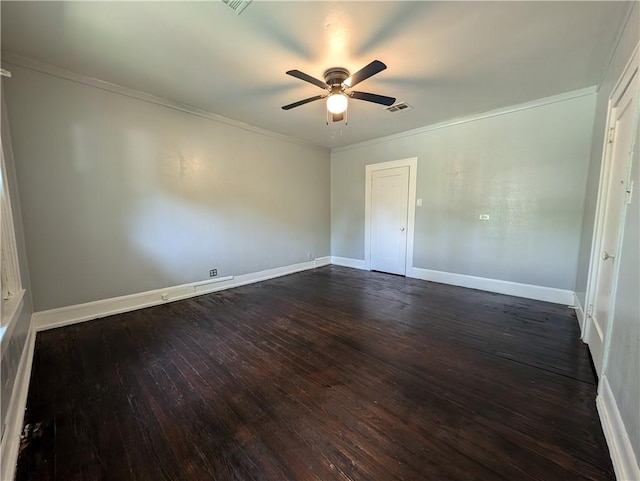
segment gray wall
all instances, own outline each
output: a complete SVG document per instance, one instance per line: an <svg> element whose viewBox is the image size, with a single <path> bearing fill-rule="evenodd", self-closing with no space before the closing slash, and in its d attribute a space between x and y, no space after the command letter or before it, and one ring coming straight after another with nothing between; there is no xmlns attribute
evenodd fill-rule
<svg viewBox="0 0 640 481"><path fill-rule="evenodd" d="M564 289L574 290L585 186L593 122L595 93L576 98L366 145L334 151L331 164L331 241L332 255L360 259L364 257L364 196L365 164L418 156L417 198L423 198L423 207L416 207L414 257L414 267ZM490 221L478 221L479 214L490 214Z"/></svg>
<svg viewBox="0 0 640 481"><path fill-rule="evenodd" d="M15 226L16 243L22 286L25 290L22 307L11 325L8 325L0 344L0 378L1 382L0 391L0 426L4 426L7 421L7 411L13 395L15 382L20 360L23 352L26 347L26 341L30 329L32 309L30 284L22 226L21 213L11 146L11 137L4 106L4 95L0 101L2 108L2 137L5 162L7 173L7 181L12 207L12 214ZM2 93L4 94L4 80L2 86ZM5 472L2 468L0 472Z"/></svg>
<svg viewBox="0 0 640 481"><path fill-rule="evenodd" d="M12 66L13 79L5 85L21 200L35 311L39 311L192 282L209 278L209 269L217 267L219 276L238 275L296 263L330 254L329 227L330 153L248 130L35 71Z"/></svg>
<svg viewBox="0 0 640 481"><path fill-rule="evenodd" d="M608 380L633 448L637 460L640 460L640 304L639 295L640 289L640 154L640 130L636 134L632 173L635 186L632 202L626 213L622 249L619 255L620 269L617 281L618 288L609 334L609 343L605 350L605 367L603 374ZM586 308L585 299L594 225L609 97L640 38L640 6L636 3L624 30L598 93L591 157L587 187L576 291L582 306Z"/></svg>

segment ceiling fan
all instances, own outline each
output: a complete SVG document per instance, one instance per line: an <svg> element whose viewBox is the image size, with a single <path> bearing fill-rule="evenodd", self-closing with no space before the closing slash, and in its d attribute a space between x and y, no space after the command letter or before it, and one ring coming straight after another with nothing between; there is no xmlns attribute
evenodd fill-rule
<svg viewBox="0 0 640 481"><path fill-rule="evenodd" d="M327 91L326 93L295 102L282 107L285 111L321 99L327 99L327 125L330 112L335 123L346 118L349 97L354 99L367 101L387 106L394 104L396 99L392 97L357 91L347 91L361 82L388 68L384 63L378 60L374 60L351 76L347 69L338 67L328 69L324 73L324 82L298 70L290 70L285 73L315 85Z"/></svg>

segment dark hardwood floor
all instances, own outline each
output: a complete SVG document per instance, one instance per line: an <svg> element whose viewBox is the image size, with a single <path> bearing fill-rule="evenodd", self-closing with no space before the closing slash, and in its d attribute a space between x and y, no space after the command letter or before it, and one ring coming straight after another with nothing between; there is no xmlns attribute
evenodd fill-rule
<svg viewBox="0 0 640 481"><path fill-rule="evenodd" d="M377 273L330 266L218 293L39 333L25 421L41 427L41 432L23 447L18 463L18 480L472 480L614 480L614 475L595 407L596 386L587 350L580 340L574 313L567 307Z"/></svg>

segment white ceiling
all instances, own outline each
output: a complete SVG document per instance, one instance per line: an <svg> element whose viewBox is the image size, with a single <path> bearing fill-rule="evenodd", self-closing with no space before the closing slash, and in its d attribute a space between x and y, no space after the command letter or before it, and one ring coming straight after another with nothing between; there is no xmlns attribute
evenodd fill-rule
<svg viewBox="0 0 640 481"><path fill-rule="evenodd" d="M2 52L27 57L78 73L135 89L329 148L337 147L590 86L599 84L618 31L629 8L629 2L403 2L271 2L256 0L239 16L221 2L2 2ZM323 100L284 112L280 106L322 93L317 87L284 74L289 69L299 69L319 79L328 67L346 67L353 73L376 58L384 62L388 69L356 86L358 90L392 96L413 106L414 110L392 114L375 104L351 100L348 126L338 122L327 127Z"/></svg>

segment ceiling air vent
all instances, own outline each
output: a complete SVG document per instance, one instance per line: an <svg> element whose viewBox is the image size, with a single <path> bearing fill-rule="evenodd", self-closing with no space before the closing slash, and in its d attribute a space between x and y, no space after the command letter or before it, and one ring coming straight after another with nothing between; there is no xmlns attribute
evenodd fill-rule
<svg viewBox="0 0 640 481"><path fill-rule="evenodd" d="M399 102L383 109L393 113L395 112L411 110L414 108L405 102Z"/></svg>
<svg viewBox="0 0 640 481"><path fill-rule="evenodd" d="M238 15L243 12L246 8L252 1L253 0L222 0L223 3L229 7Z"/></svg>

